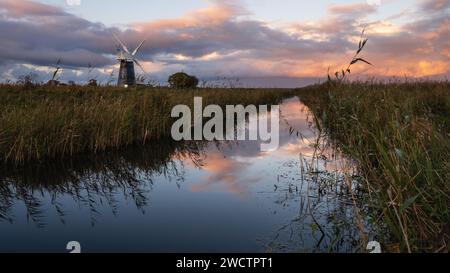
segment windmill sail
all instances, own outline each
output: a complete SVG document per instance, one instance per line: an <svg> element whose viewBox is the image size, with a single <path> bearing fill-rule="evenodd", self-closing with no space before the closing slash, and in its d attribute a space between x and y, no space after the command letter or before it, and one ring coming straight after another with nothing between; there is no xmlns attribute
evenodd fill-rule
<svg viewBox="0 0 450 273"><path fill-rule="evenodd" d="M126 53L130 54L129 50L128 49L122 41L113 33L113 36L118 43L119 43L122 48Z"/></svg>
<svg viewBox="0 0 450 273"><path fill-rule="evenodd" d="M136 59L132 60L137 64L135 65L138 65L140 69L145 73L143 74L147 74L145 70L138 60Z"/></svg>
<svg viewBox="0 0 450 273"><path fill-rule="evenodd" d="M139 45L133 52L131 55L134 57L140 49L145 42L147 40L143 40Z"/></svg>

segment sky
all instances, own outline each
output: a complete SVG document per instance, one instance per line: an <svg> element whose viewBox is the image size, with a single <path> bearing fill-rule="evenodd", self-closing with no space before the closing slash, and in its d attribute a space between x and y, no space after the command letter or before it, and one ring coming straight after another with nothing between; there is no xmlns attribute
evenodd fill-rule
<svg viewBox="0 0 450 273"><path fill-rule="evenodd" d="M137 55L146 71L136 70L148 79L163 81L172 73L183 71L205 80L222 78L265 79L266 86L271 78L308 79L323 78L330 71L339 70L347 65L357 48L362 28L366 28L365 34L369 40L362 56L374 65L357 64L352 70L353 77L421 77L444 78L450 76L450 24L449 20L450 0L344 0L340 1L318 0L311 1L291 0L175 0L167 1L145 0L0 0L0 81L14 80L31 72L37 80L44 81L50 79L58 58L65 69L59 75L61 80L87 81L91 77L104 82L114 78L119 66L115 56L117 45L111 34L116 33L132 50L145 38L145 44Z"/></svg>

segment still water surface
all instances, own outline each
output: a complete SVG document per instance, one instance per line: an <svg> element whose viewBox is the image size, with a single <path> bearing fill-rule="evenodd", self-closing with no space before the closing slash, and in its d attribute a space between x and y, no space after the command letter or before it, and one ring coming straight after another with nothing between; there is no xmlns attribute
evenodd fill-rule
<svg viewBox="0 0 450 273"><path fill-rule="evenodd" d="M80 241L83 252L315 252L351 252L359 250L360 232L356 224L355 210L349 189L355 186L351 163L328 148L327 141L315 128L314 120L309 111L296 97L283 102L281 107L280 146L276 151L260 153L260 143L255 141L220 143L158 143L143 147L130 148L123 151L36 166L31 165L19 170L2 168L0 178L0 252L64 252L68 241Z"/></svg>

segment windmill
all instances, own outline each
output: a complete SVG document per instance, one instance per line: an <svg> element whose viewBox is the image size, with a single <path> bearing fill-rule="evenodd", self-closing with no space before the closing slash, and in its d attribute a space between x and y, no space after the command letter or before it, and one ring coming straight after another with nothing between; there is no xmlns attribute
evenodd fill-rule
<svg viewBox="0 0 450 273"><path fill-rule="evenodd" d="M146 73L143 67L137 59L136 55L141 48L145 41L144 39L133 52L130 52L124 43L113 33L113 37L119 44L117 59L120 63L119 75L118 80L118 86L127 87L136 85L136 79L134 65L135 63L146 75Z"/></svg>

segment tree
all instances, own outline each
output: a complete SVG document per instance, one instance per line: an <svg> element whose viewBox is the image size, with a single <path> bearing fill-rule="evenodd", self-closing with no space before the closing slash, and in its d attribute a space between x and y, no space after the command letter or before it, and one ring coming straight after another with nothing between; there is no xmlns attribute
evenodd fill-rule
<svg viewBox="0 0 450 273"><path fill-rule="evenodd" d="M90 86L94 87L98 86L97 80L95 79L90 79L88 82L88 86Z"/></svg>
<svg viewBox="0 0 450 273"><path fill-rule="evenodd" d="M183 88L195 88L198 86L199 80L195 76L191 76L183 72L179 72L170 76L168 80L169 83L172 88L182 89Z"/></svg>

